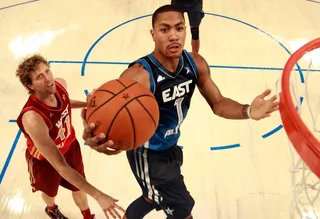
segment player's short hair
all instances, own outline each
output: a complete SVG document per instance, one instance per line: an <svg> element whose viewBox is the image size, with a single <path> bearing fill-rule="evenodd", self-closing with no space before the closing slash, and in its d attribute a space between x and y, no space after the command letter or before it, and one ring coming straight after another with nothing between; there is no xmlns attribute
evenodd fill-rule
<svg viewBox="0 0 320 219"><path fill-rule="evenodd" d="M168 4L169 5L164 5L160 7L153 13L152 18L152 26L153 28L159 14L166 12L177 12L181 13L181 14L184 19L184 15L183 12L176 7L172 5Z"/></svg>
<svg viewBox="0 0 320 219"><path fill-rule="evenodd" d="M49 66L47 60L42 56L38 54L35 54L30 57L24 59L19 65L16 71L16 77L19 77L19 79L23 86L28 90L29 94L32 94L34 91L27 86L32 84L31 73L37 70L39 64L42 63L48 66Z"/></svg>

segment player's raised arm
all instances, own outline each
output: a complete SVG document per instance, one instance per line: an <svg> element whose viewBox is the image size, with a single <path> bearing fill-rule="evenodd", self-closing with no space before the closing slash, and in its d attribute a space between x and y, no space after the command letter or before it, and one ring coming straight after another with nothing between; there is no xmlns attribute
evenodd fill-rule
<svg viewBox="0 0 320 219"><path fill-rule="evenodd" d="M106 195L86 181L77 171L70 167L58 149L56 145L49 135L49 130L45 122L39 114L34 111L28 111L23 115L22 120L23 126L26 132L30 137L34 143L35 147L39 150L39 153L43 155L49 162L58 172L62 177L78 188L82 190L94 198L100 205L108 218L108 214L113 215L117 215L117 218L121 218L116 208L125 211L114 202L118 201L111 197Z"/></svg>
<svg viewBox="0 0 320 219"><path fill-rule="evenodd" d="M254 99L251 105L245 104L241 104L229 98L223 96L218 88L211 78L210 69L205 59L201 56L195 53L191 53L196 63L199 73L198 81L197 85L201 94L206 100L215 114L221 117L229 119L244 119L251 118L257 120L270 116L270 114L278 109L278 104L276 101L276 96L274 96L269 99L265 100L264 98L268 96L272 91L268 89Z"/></svg>

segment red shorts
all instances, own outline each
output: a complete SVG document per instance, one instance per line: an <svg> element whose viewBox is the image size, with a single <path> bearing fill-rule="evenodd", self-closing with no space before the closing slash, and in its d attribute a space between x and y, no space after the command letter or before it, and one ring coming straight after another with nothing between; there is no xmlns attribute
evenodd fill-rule
<svg viewBox="0 0 320 219"><path fill-rule="evenodd" d="M39 160L30 155L27 149L26 151L26 159L28 166L29 177L33 192L41 191L50 197L55 197L57 194L59 185L60 185L71 191L79 191L79 189L71 184L63 178L60 175L50 163L46 160ZM64 155L65 158L68 164L85 178L84 168L82 158L81 149L78 141L77 140L72 143L69 149Z"/></svg>

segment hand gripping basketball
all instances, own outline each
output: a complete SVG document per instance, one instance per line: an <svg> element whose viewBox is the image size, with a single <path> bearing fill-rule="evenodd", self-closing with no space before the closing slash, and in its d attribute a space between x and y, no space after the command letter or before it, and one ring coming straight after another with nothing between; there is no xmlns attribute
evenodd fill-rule
<svg viewBox="0 0 320 219"><path fill-rule="evenodd" d="M114 142L112 140L108 140L104 143L101 144L101 141L105 139L106 137L104 133L101 133L95 136L93 136L93 131L95 130L96 126L94 123L87 124L86 119L85 121L86 115L86 110L88 109L82 109L81 113L82 121L83 119L84 130L82 136L83 139L86 143L89 146L93 149L101 153L103 153L109 155L114 155L118 154L122 152L122 150L114 150L110 149L110 146L114 145Z"/></svg>
<svg viewBox="0 0 320 219"><path fill-rule="evenodd" d="M114 79L103 84L89 95L87 101L87 109L83 111L82 117L85 126L83 137L87 144L96 150L108 154L116 154L120 151L133 149L141 146L151 138L157 128L159 120L159 110L157 102L154 96L148 88L142 84L134 80L127 78ZM109 150L105 148L112 148L114 151Z"/></svg>

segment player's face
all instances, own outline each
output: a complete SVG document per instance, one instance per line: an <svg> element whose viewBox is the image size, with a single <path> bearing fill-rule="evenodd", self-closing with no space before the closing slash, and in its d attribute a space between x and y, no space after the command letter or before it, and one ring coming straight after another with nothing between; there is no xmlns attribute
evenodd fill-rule
<svg viewBox="0 0 320 219"><path fill-rule="evenodd" d="M181 13L177 12L165 12L158 15L154 25L154 29L150 31L155 43L155 49L164 55L169 58L179 58L182 53L184 47L186 35L186 30L185 21Z"/></svg>
<svg viewBox="0 0 320 219"><path fill-rule="evenodd" d="M56 86L55 84L53 75L49 67L46 65L42 63L41 62L38 66L37 70L31 74L32 83L30 86L31 89L34 90L35 93L48 94L54 94L56 91Z"/></svg>

